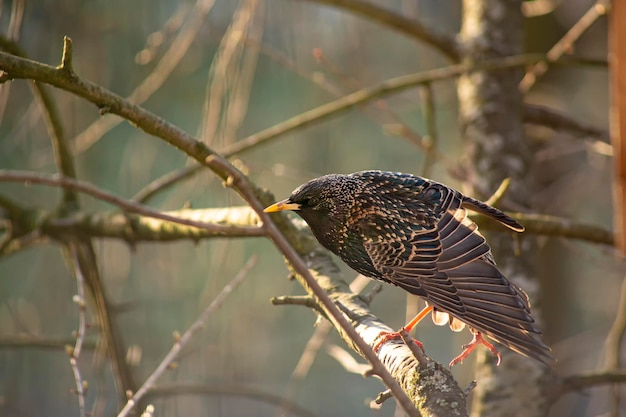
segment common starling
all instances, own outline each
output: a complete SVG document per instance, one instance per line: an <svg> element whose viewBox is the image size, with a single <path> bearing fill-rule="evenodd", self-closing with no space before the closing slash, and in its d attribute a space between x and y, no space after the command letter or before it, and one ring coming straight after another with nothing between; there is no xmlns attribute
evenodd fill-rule
<svg viewBox="0 0 626 417"><path fill-rule="evenodd" d="M346 175L332 174L313 179L294 190L290 197L264 209L268 213L293 209L307 222L318 241L358 272L368 277L393 284L426 300L428 306L404 328L409 330L430 311L436 324L449 323L452 330L459 331L467 324L474 337L460 355L451 361L450 366L460 362L479 344L483 344L500 359L498 351L483 338L483 334L521 354L548 364L554 361L549 348L539 338L540 332L534 324L527 295L508 280L497 268L489 247L474 222L467 217L466 208L490 217L519 233L525 228L503 212L435 181L408 174L378 171L364 171ZM383 341L393 337L385 335Z"/></svg>

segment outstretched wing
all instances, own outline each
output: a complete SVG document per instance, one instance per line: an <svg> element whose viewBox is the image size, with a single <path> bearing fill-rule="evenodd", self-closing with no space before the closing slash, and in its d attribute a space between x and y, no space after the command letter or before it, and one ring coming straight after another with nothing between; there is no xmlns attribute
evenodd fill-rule
<svg viewBox="0 0 626 417"><path fill-rule="evenodd" d="M381 235L376 239L365 240L364 246L374 266L384 278L412 293L426 298L435 308L448 314L520 353L548 363L551 359L550 349L536 337L541 332L535 327L526 295L505 278L496 267L485 239L477 230L476 224L471 221L462 205L480 208L482 212L491 213L486 205L479 206L475 200L466 201L460 193L446 187L437 191L440 205L433 212L437 221L429 225L421 223L416 227L404 213L390 220L401 225L398 232L390 236ZM500 221L507 219L498 215ZM425 188L421 194L427 193ZM494 209L494 213L502 213Z"/></svg>

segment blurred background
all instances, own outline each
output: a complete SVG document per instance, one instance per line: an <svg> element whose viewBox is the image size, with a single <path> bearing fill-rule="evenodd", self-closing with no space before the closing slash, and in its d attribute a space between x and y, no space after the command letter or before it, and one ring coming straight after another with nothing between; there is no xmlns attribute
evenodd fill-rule
<svg viewBox="0 0 626 417"><path fill-rule="evenodd" d="M315 2L286 0L250 1L99 0L0 0L0 31L5 42L17 44L28 58L54 65L60 63L64 35L74 39L74 69L82 77L134 101L223 152L246 137L341 96L397 76L450 65L449 59L429 46L363 18ZM304 293L297 283L288 280L282 257L269 241L258 238L127 244L115 238L94 241L105 289L114 309L135 381L141 384L172 346L174 331L184 331L253 253L260 259L244 283L211 318L159 385L191 383L206 386L207 395L152 396L158 415L280 416L279 405L240 394L246 390L284 397L292 387L291 375L314 328L315 314L306 308L270 305L270 297ZM427 129L419 88L393 95L233 156L253 181L283 198L306 180L326 173L378 169L420 173L459 189L464 186L458 167L466 149L458 122L455 81L433 83L439 156L427 169L422 145ZM76 281L64 262L59 245L49 242L0 258L0 414L7 416L77 416L78 410L72 372L65 348L77 327ZM625 264L614 260L613 247L554 237L542 237L540 275L546 340L555 349L561 374L592 370L602 363L602 345L615 314ZM74 152L78 178L129 199L152 180L190 164L180 151L111 115L100 116L96 107L71 94L48 88L62 114L63 127ZM606 137L581 137L531 125L525 131L535 153L533 205L538 213L562 216L611 230L611 150ZM607 61L607 20L602 16L582 35L570 52L597 64L556 66L535 82L524 101L550 107L602 131L608 131L608 71L596 61ZM0 168L56 173L53 149L41 113L26 82L14 81L0 86ZM395 405L390 400L377 412L365 405L384 388L377 380L348 373L322 348L291 401L318 416L394 415ZM150 206L163 210L241 205L243 201L210 172L202 171L151 199ZM547 52L595 2L587 0L556 1L548 12L526 17L527 52ZM461 2L433 0L396 0L373 2L408 18L416 18L452 35L459 31ZM106 363L98 370L94 350L99 332L91 327L78 365L89 384L86 406L99 402L106 416L118 410L111 371ZM433 359L447 363L469 339L469 333L454 334L427 321L417 331ZM554 415L593 416L606 411L606 389L594 389L582 394L568 394L555 405ZM53 188L0 183L0 193L28 207L54 209L61 193ZM387 286L371 305L374 312L394 328L404 324L406 294ZM472 360L453 370L462 387L473 379ZM112 209L103 203L81 195L82 209L89 212ZM332 332L326 344L343 344ZM348 282L356 274L344 268ZM47 343L20 343L34 338Z"/></svg>

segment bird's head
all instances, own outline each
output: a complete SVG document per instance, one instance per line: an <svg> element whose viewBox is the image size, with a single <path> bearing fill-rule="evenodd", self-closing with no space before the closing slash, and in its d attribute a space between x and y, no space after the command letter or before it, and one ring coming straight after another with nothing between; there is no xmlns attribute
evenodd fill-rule
<svg viewBox="0 0 626 417"><path fill-rule="evenodd" d="M340 229L345 223L349 212L354 203L354 196L360 189L362 185L361 181L351 176L346 175L330 174L312 180L302 185L293 191L289 198L272 205L263 210L267 213L290 210L295 211L307 222L316 235L323 230L328 232Z"/></svg>

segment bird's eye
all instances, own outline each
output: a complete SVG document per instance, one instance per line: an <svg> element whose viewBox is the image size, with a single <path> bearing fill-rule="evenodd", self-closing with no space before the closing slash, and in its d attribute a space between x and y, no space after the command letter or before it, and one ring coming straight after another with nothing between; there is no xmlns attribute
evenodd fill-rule
<svg viewBox="0 0 626 417"><path fill-rule="evenodd" d="M304 205L305 205L309 207L314 207L318 205L319 203L319 201L315 198L309 198L304 201Z"/></svg>

